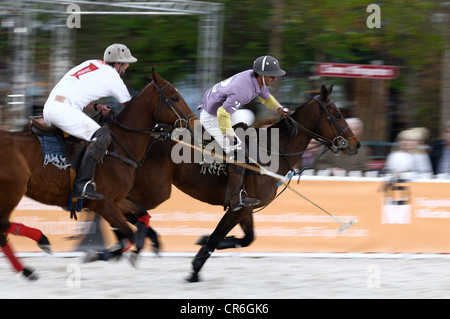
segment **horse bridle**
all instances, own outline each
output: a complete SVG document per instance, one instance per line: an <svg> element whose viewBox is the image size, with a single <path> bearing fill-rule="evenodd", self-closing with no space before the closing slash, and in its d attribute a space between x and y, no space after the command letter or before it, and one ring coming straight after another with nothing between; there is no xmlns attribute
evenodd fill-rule
<svg viewBox="0 0 450 319"><path fill-rule="evenodd" d="M150 83L154 85L160 98L159 100L159 104L157 120L155 126L155 127L161 127L159 120L161 110L163 102L178 118L173 124L173 128L189 128L190 120L196 116L193 112L188 116L187 116L175 105L170 101L170 98L165 95L164 91L170 84L170 82L166 82L163 87L159 87L154 80Z"/></svg>
<svg viewBox="0 0 450 319"><path fill-rule="evenodd" d="M317 101L320 107L320 110L324 112L327 120L329 123L335 134L334 140L330 140L314 132L319 125L322 118L322 116L319 117L319 120L313 132L306 128L295 120L290 116L288 118L297 126L329 149L334 153L337 154L340 149L345 149L349 147L349 140L356 138L356 136L348 137L346 133L349 129L348 123L346 127L342 128L327 109L327 106L334 102L331 98L325 105L320 95L316 95L313 99Z"/></svg>
<svg viewBox="0 0 450 319"><path fill-rule="evenodd" d="M146 133L159 135L165 138L176 128L189 128L190 120L195 117L195 113L192 112L189 116L185 116L183 112L175 105L171 103L170 99L164 94L164 90L170 85L170 82L166 82L162 88L158 86L154 80L150 81L154 86L159 96L159 102L157 119L154 127L139 129L128 127L119 122L115 116L112 116L112 122L124 129L129 131ZM118 154L116 149L112 152L107 152L107 154L113 156L122 160L136 168L141 166L142 162L145 157L145 155L141 161L138 161L126 148L114 134L111 134L113 138L120 146L131 160ZM163 124L159 123L159 119L163 103L178 117L172 125ZM153 143L154 142L149 142L145 153L146 155Z"/></svg>

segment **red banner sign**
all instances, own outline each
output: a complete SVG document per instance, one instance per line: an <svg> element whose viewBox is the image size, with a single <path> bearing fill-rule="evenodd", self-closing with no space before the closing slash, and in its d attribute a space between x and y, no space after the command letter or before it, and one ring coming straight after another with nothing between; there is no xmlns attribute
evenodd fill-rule
<svg viewBox="0 0 450 319"><path fill-rule="evenodd" d="M335 63L320 63L316 65L316 74L321 76L334 77L360 78L379 79L393 79L397 77L398 70L396 66L376 65L353 64Z"/></svg>

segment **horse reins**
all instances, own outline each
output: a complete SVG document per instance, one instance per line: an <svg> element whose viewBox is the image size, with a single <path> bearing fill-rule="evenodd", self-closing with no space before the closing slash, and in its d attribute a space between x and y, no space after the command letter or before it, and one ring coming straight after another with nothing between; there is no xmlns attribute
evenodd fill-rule
<svg viewBox="0 0 450 319"><path fill-rule="evenodd" d="M348 125L344 128L341 128L334 118L327 109L327 106L334 102L331 98L325 105L320 95L318 95L313 98L319 103L320 108L325 114L327 119L335 134L335 139L334 137L332 141L308 129L299 123L290 116L287 117L292 123L307 133L313 138L323 145L336 154L340 149L344 149L349 147L349 140L356 138L357 136L347 137L346 131L350 129ZM318 123L315 128L320 124L321 116Z"/></svg>
<svg viewBox="0 0 450 319"><path fill-rule="evenodd" d="M119 122L116 116L111 117L111 122L128 131L135 132L147 133L151 135L167 135L168 131L171 131L175 128L189 128L190 120L196 116L193 112L187 116L175 105L170 100L164 93L164 91L171 83L167 81L163 87L159 87L153 79L151 83L154 86L159 96L158 114L156 124L152 127L140 129L129 127ZM139 161L134 157L113 133L111 133L113 138L125 152L129 158L124 157L118 154L116 148L111 152L107 151L107 155L115 157L137 168L142 165L143 160L151 147L154 143L150 141L144 153L143 159ZM160 124L159 120L163 103L178 117L172 126L164 124ZM178 122L180 126L176 126Z"/></svg>
<svg viewBox="0 0 450 319"><path fill-rule="evenodd" d="M171 103L170 99L164 94L164 90L171 84L167 81L163 87L159 87L154 80L150 83L154 85L160 97L159 104L157 120L155 127L161 125L158 123L163 102L178 118L173 125L174 128L187 128L189 125L191 119L195 117L195 113L192 112L189 116L185 116L183 112L175 105ZM177 123L181 124L178 127Z"/></svg>

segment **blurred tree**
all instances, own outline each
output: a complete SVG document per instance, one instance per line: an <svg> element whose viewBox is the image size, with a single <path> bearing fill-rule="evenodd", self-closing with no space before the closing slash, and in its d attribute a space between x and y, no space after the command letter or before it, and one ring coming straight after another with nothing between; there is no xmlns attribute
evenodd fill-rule
<svg viewBox="0 0 450 319"><path fill-rule="evenodd" d="M401 95L400 102L408 105L407 110L411 110L406 118L410 125L423 125L435 131L439 124L437 117L439 113L440 59L445 43L440 31L445 25L433 22L433 17L440 9L438 1L388 1L380 3L381 13L381 28L369 29L366 24L366 20L370 13L365 12L368 4L353 0L345 0L338 3L330 0L285 0L285 31L283 35L283 61L290 67L298 64L299 59L316 62L370 63L372 61L382 61L383 64L400 66L400 78L389 83ZM350 83L360 82L353 91L353 97L358 103L360 109L356 111L357 115L363 114L366 122L384 123L388 120L387 113L388 86L377 85L371 80L349 80ZM376 136L380 128L374 124L372 132L375 138L383 139L387 137L385 130ZM374 86L380 89L377 95L370 91ZM374 108L374 113L369 112L364 108ZM384 104L379 111L380 103Z"/></svg>
<svg viewBox="0 0 450 319"><path fill-rule="evenodd" d="M77 39L76 60L81 61L91 58L103 58L103 50L112 43L125 43L138 59L138 63L127 70L128 85L136 89L140 89L146 81L146 76L151 74L151 68L154 67L161 75L173 81L183 78L190 73L195 73L196 61L198 17L194 16L94 16L83 19L82 26L77 32Z"/></svg>
<svg viewBox="0 0 450 319"><path fill-rule="evenodd" d="M440 1L409 0L379 1L381 12L381 28L367 28L366 21L370 13L366 12L368 3L362 3L358 0L345 0L337 2L330 0L239 0L220 0L225 5L224 18L223 59L221 70L223 78L248 68L256 57L265 54L271 54L277 57L290 76L300 76L304 78L311 74L311 62L327 62L368 63L375 61L400 66L400 76L395 80L384 83L384 87L374 84L369 80L347 80L347 86L353 86L352 96L361 108L357 111L372 121L388 121L387 112L401 112L403 123L394 124L426 126L436 132L439 125L439 97L442 55L448 43L443 38L448 34L448 24L437 22L433 17L442 10ZM72 30L76 35L73 63L78 63L87 58L101 58L105 47L114 42L122 42L128 45L139 60L137 66L130 67L126 79L128 87L135 90L142 88L153 65L165 77L173 81L195 75L197 56L197 44L198 16L175 16L83 15L81 28ZM49 30L40 31L36 42L38 46L36 62L41 66L47 65L51 42L48 38ZM376 109L381 102L386 102L391 91L397 92L398 100L393 104L403 106L392 111L386 107ZM0 48L7 48L7 31L0 29ZM366 92L374 86L378 86L381 93ZM52 19L43 13L38 19ZM7 63L8 59L2 56L0 63ZM321 79L327 82L331 80L342 81L342 79ZM365 111L374 109L374 115Z"/></svg>

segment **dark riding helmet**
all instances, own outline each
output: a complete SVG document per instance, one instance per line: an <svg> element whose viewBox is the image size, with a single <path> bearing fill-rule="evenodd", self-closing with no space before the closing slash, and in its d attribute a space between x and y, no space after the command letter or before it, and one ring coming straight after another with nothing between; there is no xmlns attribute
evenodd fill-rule
<svg viewBox="0 0 450 319"><path fill-rule="evenodd" d="M259 74L261 74L265 76L280 77L285 75L286 73L285 71L281 69L278 60L273 57L269 55L264 55L266 56L261 56L256 59L253 64L253 71Z"/></svg>

